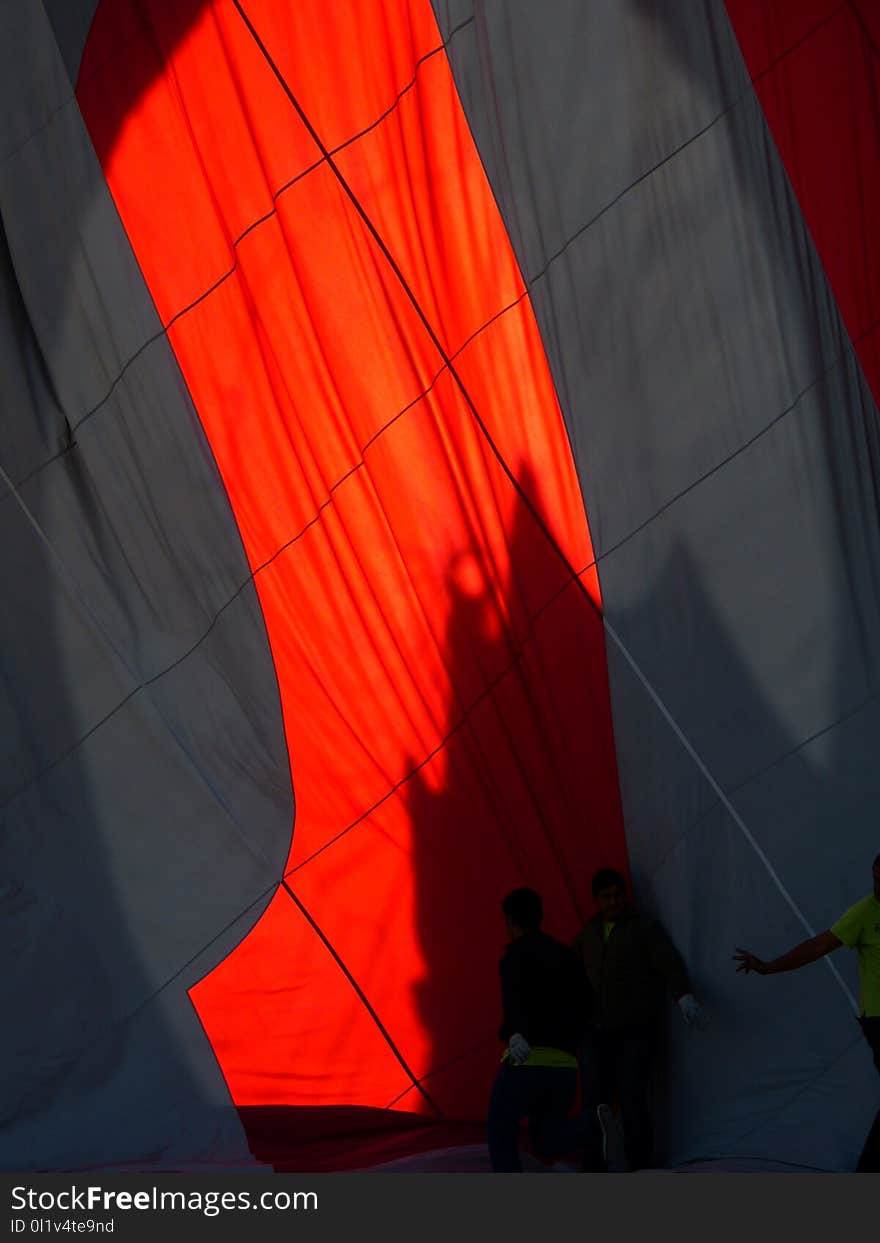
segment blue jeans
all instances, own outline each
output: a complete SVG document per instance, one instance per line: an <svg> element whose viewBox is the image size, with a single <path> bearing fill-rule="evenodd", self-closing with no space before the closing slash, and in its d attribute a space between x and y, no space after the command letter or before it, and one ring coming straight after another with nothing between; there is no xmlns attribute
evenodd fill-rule
<svg viewBox="0 0 880 1243"><path fill-rule="evenodd" d="M598 1126L593 1119L568 1115L577 1093L577 1071L573 1069L533 1066L512 1066L505 1062L499 1070L491 1092L488 1116L488 1141L491 1165L494 1172L522 1172L518 1143L520 1122L528 1117L530 1140L537 1154L548 1160L598 1142Z"/></svg>

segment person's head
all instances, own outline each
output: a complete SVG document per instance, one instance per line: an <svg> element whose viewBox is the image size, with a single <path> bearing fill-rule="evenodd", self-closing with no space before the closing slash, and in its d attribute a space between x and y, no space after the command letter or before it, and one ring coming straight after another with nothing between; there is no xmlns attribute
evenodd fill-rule
<svg viewBox="0 0 880 1243"><path fill-rule="evenodd" d="M873 862L873 888L874 896L880 901L880 855L879 853Z"/></svg>
<svg viewBox="0 0 880 1243"><path fill-rule="evenodd" d="M536 891L530 888L519 888L509 893L502 901L502 909L509 934L514 939L526 932L539 930L543 916L542 900Z"/></svg>
<svg viewBox="0 0 880 1243"><path fill-rule="evenodd" d="M626 882L621 874L611 868L602 868L593 876L592 891L599 913L605 920L612 921L623 915L627 907Z"/></svg>

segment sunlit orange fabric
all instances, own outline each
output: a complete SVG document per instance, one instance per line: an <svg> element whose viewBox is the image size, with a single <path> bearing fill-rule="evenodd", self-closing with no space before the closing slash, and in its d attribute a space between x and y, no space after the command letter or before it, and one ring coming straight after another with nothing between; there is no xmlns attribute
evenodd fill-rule
<svg viewBox="0 0 880 1243"><path fill-rule="evenodd" d="M880 106L880 9L874 0L778 0L762 5L753 0L726 0L726 5L762 106L875 400L880 402Z"/></svg>
<svg viewBox="0 0 880 1243"><path fill-rule="evenodd" d="M601 621L511 482L394 273L228 0L105 0L98 10L77 93L114 197L219 465L255 577L278 677L297 805L286 884L250 937L191 993L236 1102L392 1106L479 1118L499 1055L497 961L504 940L499 901L511 887L528 882L543 892L549 930L569 937L587 912L589 880L595 866L626 864ZM334 4L323 0L249 0L247 12L319 136L397 262L508 466L598 605L599 593L579 484L531 306L462 111L428 0Z"/></svg>

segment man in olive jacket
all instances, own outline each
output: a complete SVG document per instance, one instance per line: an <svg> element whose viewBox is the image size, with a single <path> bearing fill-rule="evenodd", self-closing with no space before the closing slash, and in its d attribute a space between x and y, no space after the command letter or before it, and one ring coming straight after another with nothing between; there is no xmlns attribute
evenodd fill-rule
<svg viewBox="0 0 880 1243"><path fill-rule="evenodd" d="M574 942L596 996L597 1010L580 1054L584 1110L592 1111L600 1101L620 1104L627 1162L632 1171L651 1165L653 1150L652 1092L654 1064L660 1046L666 992L675 999L688 1025L701 1029L706 1023L706 1014L693 995L684 962L660 923L639 914L628 904L624 877L610 869L602 869L593 877L592 890L599 911L581 931Z"/></svg>

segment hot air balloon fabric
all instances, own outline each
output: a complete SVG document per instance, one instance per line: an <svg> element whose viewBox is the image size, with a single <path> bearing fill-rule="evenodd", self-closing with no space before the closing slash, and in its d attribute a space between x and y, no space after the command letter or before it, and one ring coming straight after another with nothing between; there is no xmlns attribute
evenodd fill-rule
<svg viewBox="0 0 880 1243"><path fill-rule="evenodd" d="M24 0L3 10L1 175L3 419L0 453L5 978L9 1010L1 1156L5 1168L65 1169L143 1163L175 1168L265 1160L281 1168L350 1168L480 1135L495 1066L502 895L524 883L542 892L549 932L569 941L591 912L590 879L600 865L622 869L680 946L714 1021L699 1037L671 1019L661 1095L665 1161L744 1158L821 1169L852 1169L873 1111L870 1057L854 1018L855 963L836 959L765 990L745 986L729 962L734 944L784 946L827 926L861 895L876 851L880 571L877 491L880 300L879 19L867 0L533 3L523 0Z"/></svg>

